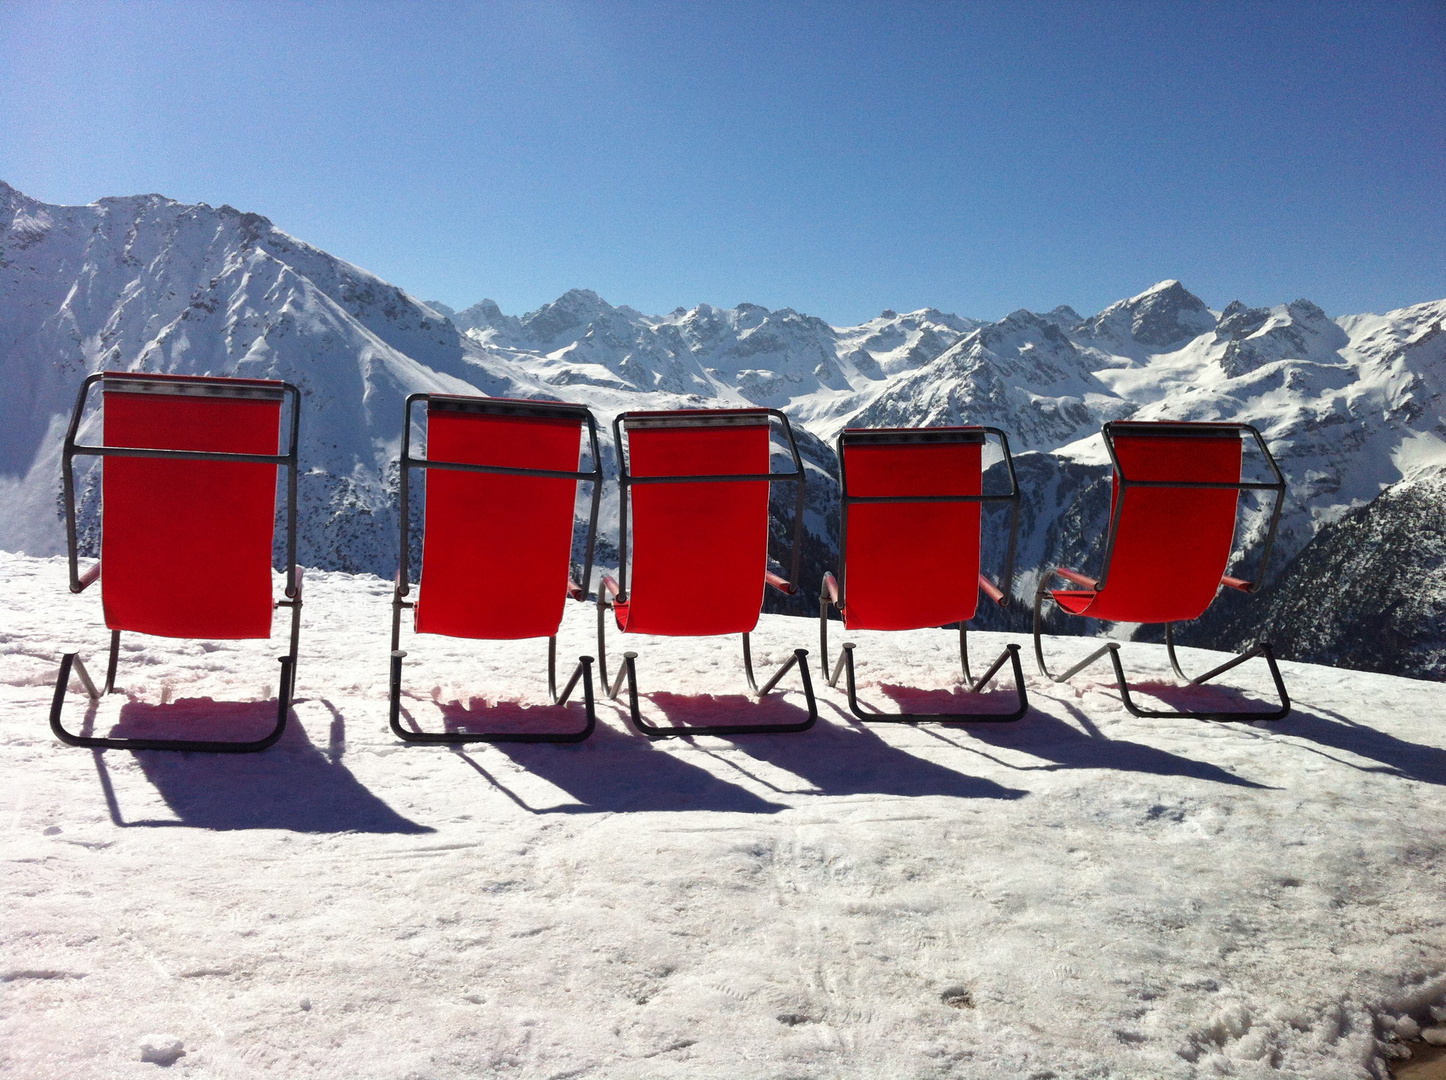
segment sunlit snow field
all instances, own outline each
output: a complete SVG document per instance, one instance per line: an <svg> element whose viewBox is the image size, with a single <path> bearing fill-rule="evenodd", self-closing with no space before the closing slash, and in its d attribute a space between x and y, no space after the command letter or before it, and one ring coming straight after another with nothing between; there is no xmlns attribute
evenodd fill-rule
<svg viewBox="0 0 1446 1080"><path fill-rule="evenodd" d="M83 751L56 742L45 724L59 654L77 647L103 673L105 642L98 589L70 597L63 562L0 553L0 821L4 871L0 930L0 1069L19 1077L155 1077L161 1067L192 1076L379 1077L1384 1077L1397 1020L1405 1033L1446 1001L1446 715L1442 685L1283 663L1296 712L1275 726L1129 718L1102 664L1059 687L1029 675L1031 711L1019 724L956 728L859 725L817 674L816 623L765 616L754 638L759 670L808 647L822 718L808 734L650 741L627 731L622 709L599 696L598 733L581 746L402 746L385 724L389 585L374 577L308 572L295 719L279 746L253 756ZM174 721L236 736L266 730L283 643L281 618L273 642L202 643L127 636L115 694L89 720L94 730L144 731ZM544 703L545 642L470 643L410 634L405 720L435 730L497 697ZM783 722L801 717L801 693L761 707L745 703L737 639L639 641L644 708L658 723L748 713ZM958 687L953 633L857 634L862 699L880 708L966 708L962 695L901 689ZM1268 701L1268 679L1258 662L1235 674L1246 692L1174 689L1161 647L1126 645L1125 664L1171 704ZM570 603L559 643L562 658L595 652L593 609ZM974 635L976 666L999 652L1002 635ZM1057 638L1053 656L1082 656L1090 642ZM71 694L68 726L87 723L85 698ZM1199 670L1213 657L1184 650Z"/></svg>

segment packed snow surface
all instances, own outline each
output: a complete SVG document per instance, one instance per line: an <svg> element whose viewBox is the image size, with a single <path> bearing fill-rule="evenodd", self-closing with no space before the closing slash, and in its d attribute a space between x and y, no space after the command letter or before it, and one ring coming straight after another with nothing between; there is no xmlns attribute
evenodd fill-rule
<svg viewBox="0 0 1446 1080"><path fill-rule="evenodd" d="M62 561L0 554L0 823L4 861L0 956L0 1071L23 1077L263 1076L316 1077L1385 1077L1385 1059L1445 1015L1446 735L1437 684L1284 663L1296 712L1276 725L1131 719L1100 666L1059 687L1030 676L1031 711L1019 724L957 728L860 725L818 677L821 722L808 734L650 741L629 732L620 708L600 698L598 734L581 746L403 746L386 727L388 584L368 575L309 573L295 717L280 745L254 756L86 751L59 744L45 725L58 656L75 647L102 669L106 642L97 590L70 597ZM83 696L68 698L69 726L246 734L266 726L282 643L269 644L125 637L117 693L88 715ZM469 722L493 700L543 704L545 642L468 643L407 632L406 722L430 728ZM648 713L677 722L748 713L786 722L799 716L801 693L759 707L745 702L736 640L643 639L635 648ZM862 699L880 709L964 707L952 633L858 634ZM1268 678L1250 664L1230 690L1175 688L1158 646L1127 644L1126 665L1167 702L1241 705L1268 698ZM810 621L766 615L755 636L760 669L818 641ZM559 641L563 657L594 652L592 609L570 603ZM577 723L570 717L503 704L499 724ZM1003 635L974 636L975 663L998 652ZM1050 639L1057 657L1082 654L1085 639ZM1185 649L1201 670L1213 656Z"/></svg>

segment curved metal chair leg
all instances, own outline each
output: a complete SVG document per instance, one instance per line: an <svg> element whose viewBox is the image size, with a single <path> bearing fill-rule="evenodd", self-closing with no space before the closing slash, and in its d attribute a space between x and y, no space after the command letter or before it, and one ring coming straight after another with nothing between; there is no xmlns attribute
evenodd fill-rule
<svg viewBox="0 0 1446 1080"><path fill-rule="evenodd" d="M421 731L409 731L400 723L400 704L403 660L407 654L402 649L391 652L389 711L390 727L397 737L408 743L439 744L460 744L476 742L498 743L502 742L570 744L584 741L594 732L596 721L592 673L593 656L582 656L560 695L556 693L551 668L555 658L555 639L549 639L549 688L555 705L565 705L580 681L583 685L585 716L585 723L579 731L557 733Z"/></svg>
<svg viewBox="0 0 1446 1080"><path fill-rule="evenodd" d="M1042 629L1041 608L1048 589L1049 574L1042 577L1036 592L1033 610L1033 639L1036 661L1041 674L1057 683L1063 683L1080 671L1108 653L1118 653L1119 644L1111 642L1099 648L1058 676L1050 673L1045 663L1042 646ZM1118 659L1114 661L1118 669Z"/></svg>
<svg viewBox="0 0 1446 1080"><path fill-rule="evenodd" d="M751 691L758 693L758 687L753 672L751 658L750 641L748 632L744 632L741 636L742 642L742 653L746 680Z"/></svg>
<svg viewBox="0 0 1446 1080"><path fill-rule="evenodd" d="M597 610L597 632L599 677L600 683L605 693L608 689L608 680L605 626L607 610L603 594L604 590L600 587L598 591ZM615 698L615 694L608 695Z"/></svg>
<svg viewBox="0 0 1446 1080"><path fill-rule="evenodd" d="M846 675L846 689L850 711L858 718L866 722L901 723L913 724L927 722L955 725L970 723L1004 723L1018 721L1028 710L1027 694L1019 655L1020 646L1011 642L977 681L970 679L965 683L971 693L977 693L994 678L1006 661L1011 664L1017 692L1017 708L1005 713L993 713L891 714L862 711L857 700L854 661L855 643L845 642L830 685L836 685L840 667ZM961 626L961 649L966 648ZM964 662L967 679L967 658Z"/></svg>
<svg viewBox="0 0 1446 1080"><path fill-rule="evenodd" d="M829 679L828 658L828 635L827 631L829 596L825 587L820 598L820 626L819 630L820 638L820 655L821 673L825 679Z"/></svg>
<svg viewBox="0 0 1446 1080"><path fill-rule="evenodd" d="M624 665L617 676L620 685L625 675L628 687L630 716L636 729L651 739L698 735L773 734L804 732L812 727L818 719L817 706L807 662L807 650L799 649L774 673L760 690L754 682L746 633L743 637L746 674L751 687L759 698L771 692L790 670L797 666L808 708L808 719L796 723L780 724L741 724L664 726L652 724L643 719L639 710L635 661L637 653L624 653Z"/></svg>
<svg viewBox="0 0 1446 1080"><path fill-rule="evenodd" d="M107 695L114 691L118 664L121 630L112 630L105 685L103 693Z"/></svg>
<svg viewBox="0 0 1446 1080"><path fill-rule="evenodd" d="M1271 646L1268 642L1259 642L1251 649L1234 657L1201 675L1191 678L1183 671L1176 653L1172 623L1166 623L1166 646L1171 664L1177 675L1191 685L1201 685L1257 656L1265 659L1281 705L1276 709L1267 711L1157 712L1137 710L1128 699L1120 670L1122 695L1129 710L1133 715L1144 717L1165 717L1178 716L1225 721L1277 721L1289 715L1292 706Z"/></svg>
<svg viewBox="0 0 1446 1080"><path fill-rule="evenodd" d="M69 745L104 749L194 751L220 753L248 753L262 751L275 744L283 735L287 725L292 698L295 657L288 655L279 658L282 668L278 692L278 706L276 723L271 731L260 739L235 741L219 740L195 740L83 736L69 731L63 725L62 712L70 675L74 669L92 700L99 700L103 695L97 691L78 654L70 653L63 656L56 685L49 719L51 728L56 737Z"/></svg>
<svg viewBox="0 0 1446 1080"><path fill-rule="evenodd" d="M1265 711L1248 710L1243 711L1144 710L1134 704L1119 655L1120 644L1108 642L1058 676L1051 674L1044 663L1041 635L1041 610L1048 578L1041 580L1035 597L1033 631L1036 657L1041 673L1060 684L1104 656L1109 654L1123 706L1131 715L1141 718L1188 718L1232 722L1275 721L1285 718L1291 710L1291 703L1269 643L1263 642L1200 676L1191 678L1182 670L1175 648L1172 623L1166 623L1166 647L1173 670L1187 684L1200 685L1256 656L1266 659L1280 702L1279 708Z"/></svg>

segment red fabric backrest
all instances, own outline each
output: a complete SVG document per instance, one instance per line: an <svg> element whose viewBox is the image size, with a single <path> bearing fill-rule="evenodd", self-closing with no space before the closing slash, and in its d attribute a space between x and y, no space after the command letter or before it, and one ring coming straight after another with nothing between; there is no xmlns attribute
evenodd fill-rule
<svg viewBox="0 0 1446 1080"><path fill-rule="evenodd" d="M977 609L980 550L980 503L850 503L843 563L844 619L849 628L896 630L938 626L972 617ZM876 444L863 442L850 445L847 433L844 442L844 472L849 496L976 495L982 491L982 442Z"/></svg>
<svg viewBox="0 0 1446 1080"><path fill-rule="evenodd" d="M162 636L217 639L264 638L270 635L273 606L271 570L278 465L109 457L103 463L101 566L102 599L107 627ZM279 454L280 400L125 391L123 381L103 380L103 443L109 447ZM194 380L176 380L173 386L198 385Z"/></svg>
<svg viewBox="0 0 1446 1080"><path fill-rule="evenodd" d="M762 480L633 485L630 489L631 514L628 630L659 635L710 635L748 632L755 628L761 607L767 561L769 483ZM770 436L767 413L759 413L756 424L719 426L636 427L628 429L629 472L635 477L684 475L761 474L769 472Z"/></svg>
<svg viewBox="0 0 1446 1080"><path fill-rule="evenodd" d="M1124 504L1105 584L1086 614L1097 617L1132 622L1183 621L1199 617L1213 600L1228 564L1235 527L1238 490L1232 489L1153 488L1129 487L1124 493ZM1114 434L1115 451L1126 479L1237 483L1241 476L1242 448L1238 432L1227 430L1218 433L1181 436ZM1122 497L1116 477L1113 500Z"/></svg>
<svg viewBox="0 0 1446 1080"><path fill-rule="evenodd" d="M577 479L515 476L429 469L426 474L425 513L421 580L415 616L417 631L465 638L510 639L555 635L560 624L569 576ZM430 460L571 472L580 470L582 419L502 415L428 407L427 456Z"/></svg>

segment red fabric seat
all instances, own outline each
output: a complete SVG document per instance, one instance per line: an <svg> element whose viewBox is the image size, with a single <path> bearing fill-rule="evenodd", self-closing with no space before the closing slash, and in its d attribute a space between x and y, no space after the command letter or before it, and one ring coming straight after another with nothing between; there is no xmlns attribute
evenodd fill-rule
<svg viewBox="0 0 1446 1080"><path fill-rule="evenodd" d="M1235 528L1238 493L1236 488L1130 487L1122 493L1118 472L1113 480L1112 509L1124 498L1103 588L1097 590L1050 590L1055 600L1069 613L1114 621L1146 623L1187 621L1199 617L1214 599L1228 565ZM1180 434L1154 434L1146 424L1112 426L1115 453L1126 480L1237 484L1241 481L1242 443L1237 429L1200 426L1182 433L1181 424L1163 428Z"/></svg>
<svg viewBox="0 0 1446 1080"><path fill-rule="evenodd" d="M842 556L845 626L851 629L904 630L939 626L972 618L978 605L980 549L980 502L938 502L934 503L851 503L848 509L846 543ZM880 441L851 441L847 431L841 443L847 497L980 495L983 436L980 429L933 429L934 442L904 441L916 432L880 432Z"/></svg>
<svg viewBox="0 0 1446 1080"><path fill-rule="evenodd" d="M479 639L512 639L556 635L568 589L577 480L573 478L519 476L429 468L427 472L422 569L414 626L418 632ZM471 411L434 398L427 407L427 460L570 472L579 471L583 418L523 416Z"/></svg>
<svg viewBox="0 0 1446 1080"><path fill-rule="evenodd" d="M103 466L102 496L101 585L107 627L169 637L229 639L270 637L273 606L271 569L278 466L271 463L195 461L110 456ZM109 447L278 455L282 383L256 380L208 380L107 373L104 382L103 443ZM206 386L224 386L227 392L206 393Z"/></svg>
<svg viewBox="0 0 1446 1080"><path fill-rule="evenodd" d="M622 631L661 635L696 636L752 632L761 610L767 565L769 482L763 480L634 484L630 487L632 560L627 600L614 605L618 626ZM632 478L689 475L762 475L770 470L770 422L767 410L733 412L724 424L691 424L685 412L659 416L632 414L627 418L629 469Z"/></svg>

